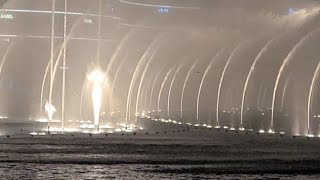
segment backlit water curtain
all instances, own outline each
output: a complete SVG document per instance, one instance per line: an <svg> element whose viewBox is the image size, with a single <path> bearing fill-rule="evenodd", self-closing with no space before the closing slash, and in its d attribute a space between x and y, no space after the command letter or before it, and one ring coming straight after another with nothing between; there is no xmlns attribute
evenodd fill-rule
<svg viewBox="0 0 320 180"><path fill-rule="evenodd" d="M3 88L2 92L3 100L1 113L10 120L19 117L48 124L47 131L81 131L85 132L114 131L130 131L140 129L140 119L190 126L209 128L223 128L233 131L253 131L261 133L284 133L307 136L318 136L320 132L319 75L320 52L318 48L320 43L320 5L316 3L300 9L289 8L288 12L281 14L257 11L251 12L233 10L229 12L215 12L202 24L190 24L192 20L183 18L177 25L173 18L176 10L202 13L204 7L184 6L155 6L150 9L153 19L163 20L161 26L146 18L132 22L118 15L108 1L98 1L99 9L86 4L88 10L82 13L73 11L75 4L71 2L57 3L53 0L46 10L32 9L19 9L17 3L9 1L2 6L0 23L5 23L9 31L1 30L1 59L0 74ZM21 31L13 31L12 22L19 24L23 15L27 16L38 15L48 22L42 27ZM151 8L144 4L127 1L118 1L121 7L129 7ZM11 89L19 89L25 92L23 98L14 99L23 93ZM99 68L87 68L98 62ZM24 68L14 70L17 65ZM21 75L25 71L31 75ZM25 56L19 56L21 50Z"/></svg>

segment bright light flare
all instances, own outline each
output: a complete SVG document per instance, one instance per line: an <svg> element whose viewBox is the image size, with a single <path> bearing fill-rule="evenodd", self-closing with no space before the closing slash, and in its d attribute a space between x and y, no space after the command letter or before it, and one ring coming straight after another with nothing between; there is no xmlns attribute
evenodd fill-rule
<svg viewBox="0 0 320 180"><path fill-rule="evenodd" d="M262 129L260 130L259 131L260 134L262 134L266 132Z"/></svg>
<svg viewBox="0 0 320 180"><path fill-rule="evenodd" d="M94 70L87 75L87 79L92 82L96 82L94 83L98 82L102 83L103 82L105 77L104 73L100 70L98 69L96 69Z"/></svg>
<svg viewBox="0 0 320 180"><path fill-rule="evenodd" d="M53 115L56 111L56 108L51 104L50 104L47 102L45 106L45 110L47 113L49 120L52 120Z"/></svg>
<svg viewBox="0 0 320 180"><path fill-rule="evenodd" d="M96 69L89 73L87 77L89 81L93 83L92 94L92 99L94 114L94 125L97 126L99 125L100 115L102 100L102 87L105 77L104 73L100 70L98 69Z"/></svg>
<svg viewBox="0 0 320 180"><path fill-rule="evenodd" d="M270 134L274 134L275 132L271 129L267 132Z"/></svg>

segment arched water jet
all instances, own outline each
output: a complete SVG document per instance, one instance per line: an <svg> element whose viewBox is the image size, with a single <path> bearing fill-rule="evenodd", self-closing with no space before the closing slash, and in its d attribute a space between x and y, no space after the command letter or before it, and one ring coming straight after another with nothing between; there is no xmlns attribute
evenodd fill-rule
<svg viewBox="0 0 320 180"><path fill-rule="evenodd" d="M138 109L140 97L141 90L142 84L145 78L146 73L149 68L151 62L152 62L160 47L159 45L154 51L150 57L146 65L145 66L145 67L141 76L141 77L138 88L136 99L135 113L137 114L138 113ZM137 124L138 116L135 116L135 124Z"/></svg>
<svg viewBox="0 0 320 180"><path fill-rule="evenodd" d="M287 90L288 85L290 80L291 80L292 73L291 72L285 83L282 95L281 104L281 111L283 111L283 109L285 97Z"/></svg>
<svg viewBox="0 0 320 180"><path fill-rule="evenodd" d="M186 86L192 71L193 70L194 70L196 66L199 61L199 59L197 59L192 65L189 70L185 79L184 82L181 94L180 105L180 118L183 119L183 109L184 95Z"/></svg>
<svg viewBox="0 0 320 180"><path fill-rule="evenodd" d="M318 79L320 68L320 62L319 62L314 73L310 87L309 91L308 100L308 110L307 127L307 134L308 136L312 135L310 133L310 126L311 112L312 100L314 87L317 77Z"/></svg>
<svg viewBox="0 0 320 180"><path fill-rule="evenodd" d="M168 78L173 70L174 66L172 67L171 67L169 71L167 73L165 77L162 82L158 96L157 107L157 112L159 113L161 111L160 108L160 102L163 89L165 84L168 79Z"/></svg>
<svg viewBox="0 0 320 180"><path fill-rule="evenodd" d="M82 108L83 104L83 100L84 96L85 88L87 84L87 78L85 78L84 82L83 82L81 94L80 101L80 110L79 108L80 112L79 110L80 115L80 119L83 120Z"/></svg>
<svg viewBox="0 0 320 180"><path fill-rule="evenodd" d="M41 88L40 99L40 116L42 113L43 106L43 102L44 88L47 77L47 75L49 71L50 65L50 60L47 65L43 76ZM59 51L55 51L54 54L53 58L54 57L55 57L58 52Z"/></svg>
<svg viewBox="0 0 320 180"><path fill-rule="evenodd" d="M170 118L170 105L171 93L173 85L175 81L177 75L180 71L183 65L184 64L180 64L176 70L173 77L171 82L170 84L168 96L167 103L168 101L167 108L167 116L169 120Z"/></svg>
<svg viewBox="0 0 320 180"><path fill-rule="evenodd" d="M136 67L130 83L128 93L126 107L126 124L127 126L130 119L131 109L130 104L131 106L131 100L133 88L134 85L139 73L140 73L140 70L145 63L146 59L147 61L147 57L149 54L150 50L154 48L154 46L158 43L159 39L160 38L156 38L149 46L145 52L140 59Z"/></svg>
<svg viewBox="0 0 320 180"><path fill-rule="evenodd" d="M154 76L150 77L148 83L147 81L147 85L145 89L144 95L145 97L144 96L144 101L143 110L146 111L152 111L149 109L147 109L147 104L148 96L148 92L152 83L153 77Z"/></svg>
<svg viewBox="0 0 320 180"><path fill-rule="evenodd" d="M78 26L83 19L84 18L83 16L77 20L75 24L74 24L70 30L70 31L66 39L64 39L57 57L57 60L55 62L52 74L52 79L51 77L50 82L49 99L49 105L52 105L52 96L54 81L57 69L58 69L59 61L61 58L63 52L66 48L67 43L68 43L71 38L71 36L73 33L76 27L77 26ZM52 61L51 59L50 62ZM53 56L52 57L53 59ZM51 66L51 63L50 64Z"/></svg>
<svg viewBox="0 0 320 180"><path fill-rule="evenodd" d="M240 128L243 129L243 117L244 107L245 99L247 91L247 87L250 80L251 76L255 69L256 65L261 58L263 54L267 51L272 43L273 43L274 39L272 39L268 41L265 46L264 46L256 57L253 63L252 64L248 74L246 78L246 79L243 90L241 105L240 122Z"/></svg>
<svg viewBox="0 0 320 180"><path fill-rule="evenodd" d="M219 84L217 97L216 108L216 126L218 127L220 126L219 117L219 111L220 97L222 85L225 75L227 68L228 68L231 61L235 55L248 41L243 41L245 42L240 43L232 52L227 61L222 72ZM240 127L241 129L242 131L242 127Z"/></svg>
<svg viewBox="0 0 320 180"><path fill-rule="evenodd" d="M109 103L110 111L110 115L112 115L113 110L114 112L113 107L113 96L115 85L117 79L121 69L122 69L122 67L126 61L129 55L127 54L129 53L127 53L121 62L118 68L112 81L112 83L110 91L110 96Z"/></svg>
<svg viewBox="0 0 320 180"><path fill-rule="evenodd" d="M200 123L199 113L200 99L201 93L203 85L204 82L207 75L214 63L218 58L224 51L224 49L223 49L219 51L210 62L205 71L201 80L201 81L198 92L197 99L197 119L199 125Z"/></svg>
<svg viewBox="0 0 320 180"><path fill-rule="evenodd" d="M7 57L9 53L14 45L14 44L12 41L8 46L4 55L3 56L0 66L0 77L2 73L3 66L5 63L7 59Z"/></svg>
<svg viewBox="0 0 320 180"><path fill-rule="evenodd" d="M113 54L109 62L108 63L105 73L104 73L106 77L109 77L109 72L113 64L117 58L119 53L122 48L124 44L126 44L130 37L133 32L134 31L130 30L121 41L117 47L117 48ZM111 109L110 109L111 107L109 106L109 116L111 116ZM104 84L108 84L107 83L105 80ZM107 80L109 78L104 79ZM109 100L110 101L110 97ZM108 103L110 104L110 102Z"/></svg>
<svg viewBox="0 0 320 180"><path fill-rule="evenodd" d="M53 62L54 48L54 44L55 26L55 0L53 0L52 3L52 7L51 24L51 50L50 55L51 53L50 64L50 76L49 93L49 101L48 103L51 108L52 105L51 99L52 91L52 83L54 78L53 75ZM49 122L51 120L52 116L48 110L48 132L50 131L49 128L50 127Z"/></svg>
<svg viewBox="0 0 320 180"><path fill-rule="evenodd" d="M153 94L155 87L156 84L160 75L164 69L164 67L159 71L158 72L152 85L151 91L150 94L149 104L149 108L151 111L155 111L153 110L152 109L152 104Z"/></svg>
<svg viewBox="0 0 320 180"><path fill-rule="evenodd" d="M276 79L274 87L272 100L271 115L270 130L268 131L273 132L274 132L274 111L276 95L278 88L279 82L282 76L283 71L286 66L293 58L293 57L298 49L302 47L314 34L319 32L320 28L319 28L315 30L311 32L310 32L301 39L294 47L289 53L285 59L284 59L283 63L280 68Z"/></svg>

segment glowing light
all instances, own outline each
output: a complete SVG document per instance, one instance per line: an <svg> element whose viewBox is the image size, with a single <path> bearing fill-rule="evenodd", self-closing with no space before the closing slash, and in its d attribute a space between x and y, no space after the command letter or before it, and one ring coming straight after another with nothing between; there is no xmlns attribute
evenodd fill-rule
<svg viewBox="0 0 320 180"><path fill-rule="evenodd" d="M40 136L45 136L47 134L45 133L39 133Z"/></svg>
<svg viewBox="0 0 320 180"><path fill-rule="evenodd" d="M212 126L210 125L208 125L207 128L212 128Z"/></svg>
<svg viewBox="0 0 320 180"><path fill-rule="evenodd" d="M315 137L315 136L311 134L308 134L305 136L310 137Z"/></svg>
<svg viewBox="0 0 320 180"><path fill-rule="evenodd" d="M198 127L199 127L199 124L196 124L193 126Z"/></svg>
<svg viewBox="0 0 320 180"><path fill-rule="evenodd" d="M231 131L235 131L235 128L230 128Z"/></svg>
<svg viewBox="0 0 320 180"><path fill-rule="evenodd" d="M0 19L6 19L10 20L14 19L14 16L11 14L1 14L0 17Z"/></svg>
<svg viewBox="0 0 320 180"><path fill-rule="evenodd" d="M96 130L91 133L95 134L99 134L104 132L100 130L98 131Z"/></svg>
<svg viewBox="0 0 320 180"><path fill-rule="evenodd" d="M284 135L286 133L284 132L280 132L280 135Z"/></svg>
<svg viewBox="0 0 320 180"><path fill-rule="evenodd" d="M104 81L105 77L104 73L99 69L96 69L89 73L87 77L89 81L90 81L93 83L92 96L92 100L94 112L94 125L98 127L99 126L100 116L101 107L102 95L102 85Z"/></svg>
<svg viewBox="0 0 320 180"><path fill-rule="evenodd" d="M32 132L28 134L33 135L34 135L34 136L39 134L35 132Z"/></svg>
<svg viewBox="0 0 320 180"><path fill-rule="evenodd" d="M243 128L239 128L240 131L244 131L246 129L242 127Z"/></svg>
<svg viewBox="0 0 320 180"><path fill-rule="evenodd" d="M64 128L64 129L52 127L52 128L49 129L53 132L75 132L80 131L78 129L74 128ZM46 131L46 129L43 129L43 131ZM40 136L40 133L39 134Z"/></svg>
<svg viewBox="0 0 320 180"><path fill-rule="evenodd" d="M222 127L225 129L226 129L230 128L227 126Z"/></svg>
<svg viewBox="0 0 320 180"><path fill-rule="evenodd" d="M264 133L266 132L262 129L258 131L260 132L259 133L263 134Z"/></svg>
<svg viewBox="0 0 320 180"><path fill-rule="evenodd" d="M100 83L104 81L104 77L105 77L104 73L100 70L98 69L93 70L91 73L89 73L87 77L89 81L91 81L95 83L100 82Z"/></svg>
<svg viewBox="0 0 320 180"><path fill-rule="evenodd" d="M44 119L38 119L34 121L38 122L48 122L48 119L42 118Z"/></svg>
<svg viewBox="0 0 320 180"><path fill-rule="evenodd" d="M90 125L84 124L80 126L80 128L87 129L93 129L94 127L94 125Z"/></svg>
<svg viewBox="0 0 320 180"><path fill-rule="evenodd" d="M169 13L169 8L164 7L160 7L158 10L158 12L162 14L166 14Z"/></svg>
<svg viewBox="0 0 320 180"><path fill-rule="evenodd" d="M215 126L214 128L218 129L222 128L220 126Z"/></svg>
<svg viewBox="0 0 320 180"><path fill-rule="evenodd" d="M274 134L275 132L271 129L269 129L268 133L270 134Z"/></svg>
<svg viewBox="0 0 320 180"><path fill-rule="evenodd" d="M109 124L105 124L105 125L100 126L100 128L109 129L113 128L114 127Z"/></svg>
<svg viewBox="0 0 320 180"><path fill-rule="evenodd" d="M50 104L47 102L45 106L45 110L47 113L49 120L52 120L53 115L56 111L56 108L51 104Z"/></svg>

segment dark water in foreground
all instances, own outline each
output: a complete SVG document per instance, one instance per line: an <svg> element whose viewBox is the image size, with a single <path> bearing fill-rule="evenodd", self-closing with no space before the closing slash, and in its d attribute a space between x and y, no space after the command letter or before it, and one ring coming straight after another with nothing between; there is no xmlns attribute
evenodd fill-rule
<svg viewBox="0 0 320 180"><path fill-rule="evenodd" d="M75 136L35 137L31 138L26 136L6 138L0 138L0 179L271 179L320 179L320 139L298 139L249 135L216 134L212 133L189 132L180 134L136 135L117 135L86 137Z"/></svg>

